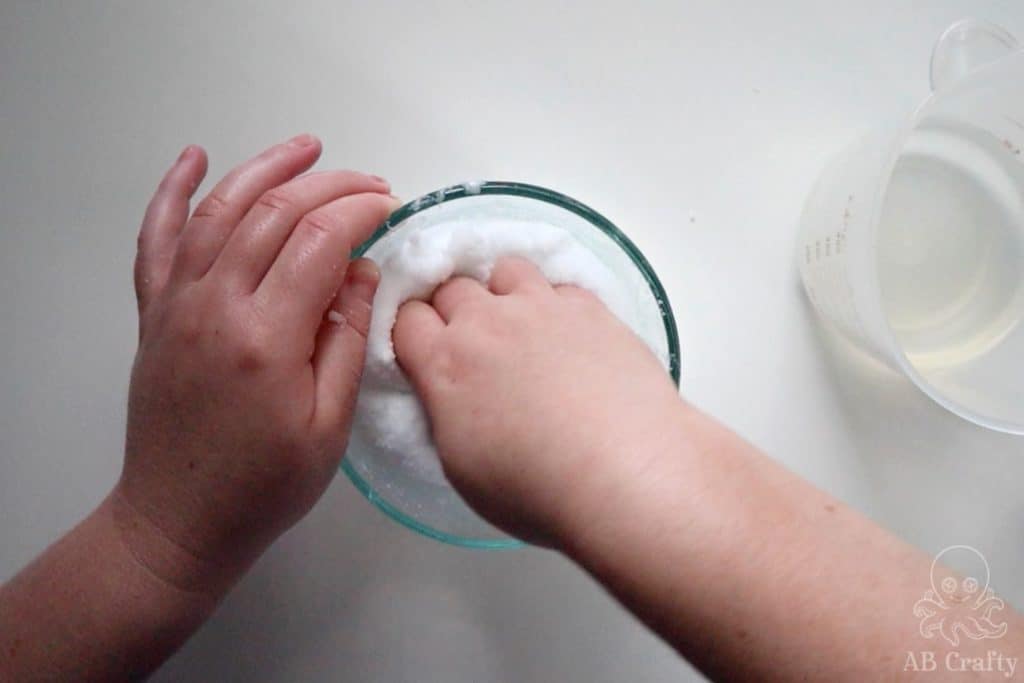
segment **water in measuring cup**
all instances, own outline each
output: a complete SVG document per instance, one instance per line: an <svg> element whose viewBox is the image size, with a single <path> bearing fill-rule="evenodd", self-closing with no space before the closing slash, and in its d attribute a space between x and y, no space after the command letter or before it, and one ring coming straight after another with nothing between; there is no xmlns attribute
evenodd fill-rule
<svg viewBox="0 0 1024 683"><path fill-rule="evenodd" d="M945 122L933 122L920 125L911 135L893 173L880 216L878 239L879 278L883 303L892 328L910 362L920 371L955 367L996 348L1024 319L1024 196L1024 158L1018 145L1024 145L1024 130L1017 129L1018 142L967 125Z"/></svg>

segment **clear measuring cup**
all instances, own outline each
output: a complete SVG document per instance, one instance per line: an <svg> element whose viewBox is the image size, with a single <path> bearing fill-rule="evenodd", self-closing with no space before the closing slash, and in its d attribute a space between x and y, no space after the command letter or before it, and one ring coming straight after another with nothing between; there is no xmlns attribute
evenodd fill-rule
<svg viewBox="0 0 1024 683"><path fill-rule="evenodd" d="M801 220L797 259L807 294L819 313L862 349L906 375L931 398L954 413L985 427L1024 435L1024 107L1024 52L1009 33L987 22L968 19L955 23L940 36L931 58L931 93L908 121L881 128L849 146L826 167L809 196Z"/></svg>

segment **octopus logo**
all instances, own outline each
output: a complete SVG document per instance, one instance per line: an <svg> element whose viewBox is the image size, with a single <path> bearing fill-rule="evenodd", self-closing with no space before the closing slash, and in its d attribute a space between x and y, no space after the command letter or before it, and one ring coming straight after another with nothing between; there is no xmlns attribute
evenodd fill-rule
<svg viewBox="0 0 1024 683"><path fill-rule="evenodd" d="M955 647L959 645L961 637L977 640L1001 638L1007 632L1007 623L994 623L992 613L1004 609L1004 603L989 586L990 575L989 566L983 555L972 546L956 545L942 550L933 561L930 574L931 586L915 604L913 610L914 616L920 619L919 630L922 636L929 639L940 636ZM944 569L946 565L965 569L960 576L955 575Z"/></svg>

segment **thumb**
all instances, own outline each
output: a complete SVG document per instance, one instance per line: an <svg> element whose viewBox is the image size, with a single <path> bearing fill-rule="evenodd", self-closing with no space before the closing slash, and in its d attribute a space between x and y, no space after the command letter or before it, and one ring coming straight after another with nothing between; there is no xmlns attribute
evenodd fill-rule
<svg viewBox="0 0 1024 683"><path fill-rule="evenodd" d="M425 399L430 383L427 376L437 337L445 327L445 322L433 306L418 300L411 300L402 305L398 312L392 335L396 356L399 364L421 397Z"/></svg>

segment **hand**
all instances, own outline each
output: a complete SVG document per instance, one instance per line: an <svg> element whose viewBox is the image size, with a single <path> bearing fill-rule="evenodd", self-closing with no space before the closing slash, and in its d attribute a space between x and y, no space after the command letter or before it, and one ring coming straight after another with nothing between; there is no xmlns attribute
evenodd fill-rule
<svg viewBox="0 0 1024 683"><path fill-rule="evenodd" d="M236 577L275 538L307 512L329 484L347 444L351 413L362 369L365 340L378 273L372 261L347 262L349 253L397 206L385 180L347 170L302 174L320 157L320 142L307 134L271 148L231 171L189 215L189 200L205 174L207 162L203 149L188 147L162 181L147 210L139 236L135 274L140 321L140 342L131 378L124 468L114 493L124 533L136 556L168 581L185 581L180 568L182 561L226 580Z"/></svg>
<svg viewBox="0 0 1024 683"><path fill-rule="evenodd" d="M514 257L498 261L488 286L467 278L455 278L437 289L430 304L414 300L401 307L393 333L397 358L424 402L447 477L469 503L488 520L523 539L558 546L558 535L623 476L643 465L640 443L675 418L681 402L667 372L640 339L589 292L573 287L552 287L531 263Z"/></svg>

